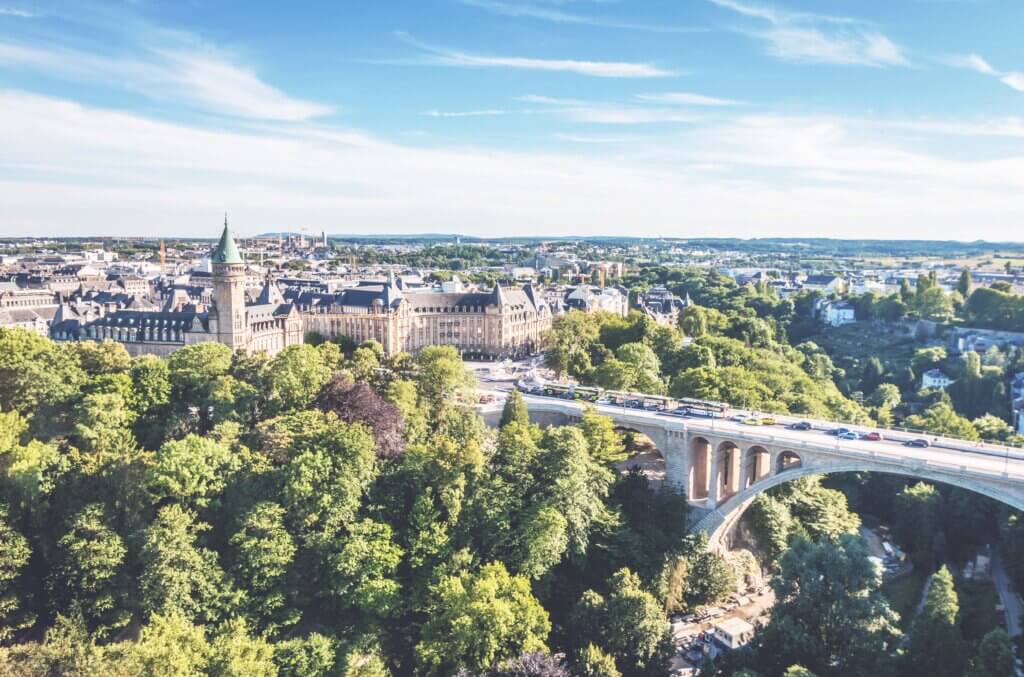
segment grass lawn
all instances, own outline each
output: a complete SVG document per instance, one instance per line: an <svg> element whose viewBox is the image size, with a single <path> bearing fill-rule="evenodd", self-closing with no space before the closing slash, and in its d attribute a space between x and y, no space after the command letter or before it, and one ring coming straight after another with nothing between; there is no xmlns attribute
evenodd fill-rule
<svg viewBox="0 0 1024 677"><path fill-rule="evenodd" d="M912 573L900 578L887 580L882 584L881 591L888 601L892 609L900 615L900 626L905 632L909 630L916 608L920 601L923 587L928 575L922 571L915 569Z"/></svg>

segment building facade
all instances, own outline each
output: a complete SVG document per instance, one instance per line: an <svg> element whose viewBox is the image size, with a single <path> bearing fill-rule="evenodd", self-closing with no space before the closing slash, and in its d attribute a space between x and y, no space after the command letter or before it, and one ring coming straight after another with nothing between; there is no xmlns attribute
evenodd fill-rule
<svg viewBox="0 0 1024 677"><path fill-rule="evenodd" d="M304 339L303 319L295 306L286 302L274 283L268 278L255 302L247 302L245 292L246 266L237 248L225 218L224 230L211 256L213 289L212 304L207 307L185 304L158 310L117 310L95 318L83 316L69 305L60 305L50 327L50 337L57 341L110 339L122 343L131 355L151 354L165 356L183 346L206 342L219 342L236 351L253 352L264 351L272 355L289 345L301 343Z"/></svg>
<svg viewBox="0 0 1024 677"><path fill-rule="evenodd" d="M297 292L289 296L300 309L306 330L316 332L327 338L346 337L356 342L374 340L382 344L387 354L402 352L415 353L429 345L452 345L467 357L491 359L516 358L539 351L542 333L551 327L552 314L549 306L537 299L531 285L518 289L504 289L498 284L489 292L451 292L427 290L405 291L390 273L386 282L366 283L331 294Z"/></svg>

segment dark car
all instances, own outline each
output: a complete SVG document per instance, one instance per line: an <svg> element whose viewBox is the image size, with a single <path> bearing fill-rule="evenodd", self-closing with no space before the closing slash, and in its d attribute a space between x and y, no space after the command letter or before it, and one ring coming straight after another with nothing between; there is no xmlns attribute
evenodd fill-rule
<svg viewBox="0 0 1024 677"><path fill-rule="evenodd" d="M802 421L800 422L793 423L786 427L792 430L807 431L813 429L810 423L806 421Z"/></svg>
<svg viewBox="0 0 1024 677"><path fill-rule="evenodd" d="M904 446L911 447L927 448L931 446L929 441L927 439L919 438L917 439L909 440L904 443Z"/></svg>
<svg viewBox="0 0 1024 677"><path fill-rule="evenodd" d="M826 432L827 434L837 436L852 432L849 428L842 427L836 428Z"/></svg>

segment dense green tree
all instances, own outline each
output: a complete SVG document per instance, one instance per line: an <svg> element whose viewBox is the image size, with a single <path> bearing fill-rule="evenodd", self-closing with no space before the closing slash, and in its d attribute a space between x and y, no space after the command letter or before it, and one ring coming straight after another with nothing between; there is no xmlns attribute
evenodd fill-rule
<svg viewBox="0 0 1024 677"><path fill-rule="evenodd" d="M451 346L428 346L417 354L416 361L418 369L417 384L421 401L431 408L436 409L459 390L470 388L474 385L474 378L465 368L456 349Z"/></svg>
<svg viewBox="0 0 1024 677"><path fill-rule="evenodd" d="M621 673L617 668L614 657L604 652L598 647L591 643L586 645L581 651L577 660L576 673L581 677L621 677Z"/></svg>
<svg viewBox="0 0 1024 677"><path fill-rule="evenodd" d="M865 546L859 536L843 535L837 541L823 540L815 543L798 538L780 560L780 573L771 580L777 600L770 622L759 636L756 647L758 662L769 674L790 665L800 664L823 676L862 674L883 675L889 673L899 636L895 626L896 619L879 592L880 578L873 564L868 560Z"/></svg>
<svg viewBox="0 0 1024 677"><path fill-rule="evenodd" d="M663 675L673 652L668 624L658 601L641 587L640 578L626 568L614 573L609 583L609 592L604 597L591 590L584 594L573 613L574 635L581 639L578 649L581 660L588 645L581 642L592 638L614 659L617 669L624 675Z"/></svg>
<svg viewBox="0 0 1024 677"><path fill-rule="evenodd" d="M708 549L706 537L702 535L697 537L689 549L692 554L688 557L687 578L685 592L685 599L690 609L705 605L713 605L725 599L736 587L736 575L723 556Z"/></svg>
<svg viewBox="0 0 1024 677"><path fill-rule="evenodd" d="M267 625L290 625L298 620L296 611L288 609L290 593L287 575L293 565L297 549L293 538L284 527L285 510L276 503L265 501L256 504L243 518L239 529L230 537L230 544L235 550L233 573L248 593L248 603L253 615Z"/></svg>
<svg viewBox="0 0 1024 677"><path fill-rule="evenodd" d="M958 677L963 674L966 661L965 648L958 625L959 604L952 577L944 565L931 577L924 607L914 619L909 638L909 643L903 670L908 676L941 676Z"/></svg>
<svg viewBox="0 0 1024 677"><path fill-rule="evenodd" d="M529 413L526 404L518 390L512 390L507 397L503 409L499 425L501 427L513 422L523 425L529 425Z"/></svg>
<svg viewBox="0 0 1024 677"><path fill-rule="evenodd" d="M382 617L390 613L398 602L400 586L394 577L403 553L401 548L394 542L391 527L387 524L365 519L349 525L344 543L331 559L332 580L331 593L344 606L353 607L373 616Z"/></svg>
<svg viewBox="0 0 1024 677"><path fill-rule="evenodd" d="M176 612L165 614L154 614L150 616L146 625L142 627L138 640L128 648L126 659L127 674L156 675L171 677L197 677L207 674L211 650L202 626L195 625L183 614Z"/></svg>
<svg viewBox="0 0 1024 677"><path fill-rule="evenodd" d="M600 320L598 316L577 311L571 311L555 318L552 323L552 328L545 334L546 354L546 365L560 374L567 373L576 377L586 373L591 367L588 352L590 345L598 340L600 331Z"/></svg>
<svg viewBox="0 0 1024 677"><path fill-rule="evenodd" d="M126 606L124 570L127 549L121 537L107 525L102 504L90 504L75 515L68 530L57 542L57 559L49 585L55 605L60 609L76 607L81 611L83 619L94 630L105 631L125 626L131 618Z"/></svg>
<svg viewBox="0 0 1024 677"><path fill-rule="evenodd" d="M31 553L27 539L9 526L6 521L7 515L5 508L0 505L0 640L7 639L13 632L31 625L34 619L20 611L21 602L18 597L17 580L29 561Z"/></svg>
<svg viewBox="0 0 1024 677"><path fill-rule="evenodd" d="M659 376L661 367L659 359L653 349L643 342L625 343L615 351L616 359L626 368L627 378L626 389L646 392L659 393L663 388Z"/></svg>
<svg viewBox="0 0 1024 677"><path fill-rule="evenodd" d="M220 343L211 342L189 345L175 351L167 358L168 374L171 391L170 400L179 408L195 407L199 416L206 416L211 393L219 377L225 375L232 366L232 354L230 348Z"/></svg>
<svg viewBox="0 0 1024 677"><path fill-rule="evenodd" d="M34 430L43 435L49 436L56 432L55 421L59 421L56 409L65 405L77 394L79 387L86 381L86 375L68 349L38 335L22 329L0 328L0 401L6 409L12 409L29 418L36 416L32 421Z"/></svg>
<svg viewBox="0 0 1024 677"><path fill-rule="evenodd" d="M244 618L236 617L223 623L209 644L208 674L212 677L275 677L278 671L273 661L274 650L271 644L264 639L251 636Z"/></svg>
<svg viewBox="0 0 1024 677"><path fill-rule="evenodd" d="M610 418L600 415L593 409L588 407L583 413L578 425L587 443L590 457L600 463L613 463L624 460L627 456L621 435L615 428L614 422Z"/></svg>
<svg viewBox="0 0 1024 677"><path fill-rule="evenodd" d="M82 341L69 344L69 350L77 359L82 369L90 376L95 376L127 372L131 366L131 358L122 344L109 339L105 339L101 341Z"/></svg>
<svg viewBox="0 0 1024 677"><path fill-rule="evenodd" d="M167 361L151 355L144 355L134 358L131 363L130 371L133 398L131 403L132 407L137 413L142 414L156 411L168 404L171 388L169 378L169 370Z"/></svg>
<svg viewBox="0 0 1024 677"><path fill-rule="evenodd" d="M218 562L216 553L198 544L199 534L209 529L209 525L195 522L195 515L177 505L169 505L159 510L154 521L145 531L139 557L142 568L139 580L140 590L140 604L144 612L163 615L179 615L188 619L202 619L207 622L217 619L237 605L237 597Z"/></svg>
<svg viewBox="0 0 1024 677"><path fill-rule="evenodd" d="M135 443L131 427L135 420L136 414L121 395L110 393L92 393L83 397L76 407L75 420L75 437L81 450L103 457L108 457Z"/></svg>
<svg viewBox="0 0 1024 677"><path fill-rule="evenodd" d="M939 402L926 409L923 414L910 416L906 419L906 425L911 428L921 429L934 434L974 441L979 439L979 434L968 419L958 415L952 406L944 402Z"/></svg>
<svg viewBox="0 0 1024 677"><path fill-rule="evenodd" d="M943 514L943 498L933 485L921 482L902 490L895 498L893 532L896 538L908 552L916 565L929 571L937 555L942 553L935 553L936 537Z"/></svg>
<svg viewBox="0 0 1024 677"><path fill-rule="evenodd" d="M333 639L318 633L312 633L306 637L290 639L275 643L273 660L278 669L278 677L328 677L332 675L336 660L336 647Z"/></svg>
<svg viewBox="0 0 1024 677"><path fill-rule="evenodd" d="M609 390L626 391L634 389L636 385L634 381L635 370L627 364L616 358L607 359L593 371L593 382L598 386Z"/></svg>
<svg viewBox="0 0 1024 677"><path fill-rule="evenodd" d="M787 548L789 537L793 529L793 518L788 506L783 502L766 493L762 493L757 496L744 516L751 529L757 541L758 546L764 551L766 559L770 566L777 566L778 561Z"/></svg>
<svg viewBox="0 0 1024 677"><path fill-rule="evenodd" d="M380 362L381 356L376 351L369 347L359 347L353 353L348 362L348 368L356 380L364 382L372 382L376 377L377 371L380 367Z"/></svg>
<svg viewBox="0 0 1024 677"><path fill-rule="evenodd" d="M334 414L315 411L305 411L272 419L260 425L258 446L271 462L280 468L282 486L280 500L288 515L290 532L310 544L327 539L352 520L364 493L375 473L373 438L368 428L361 425L351 425L340 422Z"/></svg>
<svg viewBox="0 0 1024 677"><path fill-rule="evenodd" d="M548 428L541 444L543 451L539 459L541 484L545 487L545 501L566 519L570 551L577 555L585 554L590 540L589 533L594 523L608 520L608 515L603 500L607 496L613 477L610 471L590 456L586 439L579 429L571 427Z"/></svg>
<svg viewBox="0 0 1024 677"><path fill-rule="evenodd" d="M510 576L501 563L495 562L483 566L477 573L465 573L443 577L432 590L428 619L423 627L420 641L416 646L416 658L421 671L429 675L450 674L460 668L480 672L495 664L531 651L544 651L550 624L547 613L531 593L528 581L524 577Z"/></svg>
<svg viewBox="0 0 1024 677"><path fill-rule="evenodd" d="M961 272L957 285L957 291L965 298L969 298L971 291L973 282L971 273L969 269L964 268Z"/></svg>
<svg viewBox="0 0 1024 677"><path fill-rule="evenodd" d="M268 367L268 398L271 402L273 412L279 413L306 408L327 382L331 375L330 367L325 363L322 353L318 349L306 344L290 345L273 357Z"/></svg>
<svg viewBox="0 0 1024 677"><path fill-rule="evenodd" d="M985 635L978 647L977 654L972 660L967 671L968 677L1001 677L1013 674L1015 656L1012 642L1006 631L1001 628L996 628Z"/></svg>
<svg viewBox="0 0 1024 677"><path fill-rule="evenodd" d="M210 438L191 434L182 439L166 442L156 454L153 465L146 476L146 487L157 500L166 498L179 501L191 507L202 508L207 506L213 498L222 493L232 472L239 468L239 459L228 447Z"/></svg>
<svg viewBox="0 0 1024 677"><path fill-rule="evenodd" d="M891 383L882 383L870 394L870 403L882 409L890 410L899 405L902 397L899 388L895 385Z"/></svg>
<svg viewBox="0 0 1024 677"><path fill-rule="evenodd" d="M881 385L885 376L885 370L879 358L875 356L871 356L867 361L864 368L860 386L860 390L865 393L873 393L879 385Z"/></svg>

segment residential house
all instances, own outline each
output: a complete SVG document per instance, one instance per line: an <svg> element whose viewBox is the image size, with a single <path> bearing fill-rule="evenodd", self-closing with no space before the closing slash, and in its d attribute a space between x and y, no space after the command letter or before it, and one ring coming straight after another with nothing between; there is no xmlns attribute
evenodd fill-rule
<svg viewBox="0 0 1024 677"><path fill-rule="evenodd" d="M921 381L921 387L928 389L946 389L955 381L949 377L940 369L935 368L923 373Z"/></svg>

